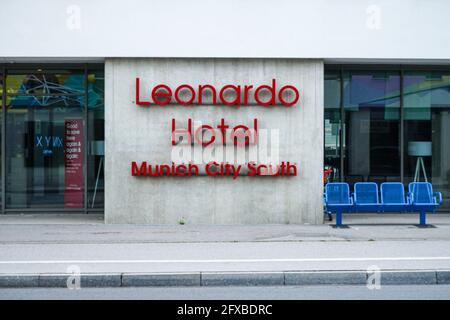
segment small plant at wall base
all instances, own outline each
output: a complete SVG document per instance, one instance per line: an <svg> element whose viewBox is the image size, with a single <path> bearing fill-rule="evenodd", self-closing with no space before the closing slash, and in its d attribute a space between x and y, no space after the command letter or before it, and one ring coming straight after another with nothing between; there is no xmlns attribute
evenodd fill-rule
<svg viewBox="0 0 450 320"><path fill-rule="evenodd" d="M182 217L178 220L178 224L183 225L186 223L186 222L184 217Z"/></svg>

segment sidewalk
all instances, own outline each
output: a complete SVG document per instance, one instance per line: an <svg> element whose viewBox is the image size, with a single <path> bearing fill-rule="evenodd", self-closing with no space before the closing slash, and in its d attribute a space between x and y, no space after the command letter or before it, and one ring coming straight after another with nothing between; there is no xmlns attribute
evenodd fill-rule
<svg viewBox="0 0 450 320"><path fill-rule="evenodd" d="M347 215L344 220L352 227L348 229L335 229L327 225L312 226L308 225L198 226L188 225L166 226L144 225L104 225L102 217L94 215L66 215L0 216L0 287L41 286L66 286L67 277L75 270L80 270L82 286L202 285L273 285L332 284L365 284L368 276L367 269L377 268L381 270L384 283L395 284L425 284L450 283L450 214L436 214L428 216L428 222L437 228L423 229L416 228L417 215Z"/></svg>

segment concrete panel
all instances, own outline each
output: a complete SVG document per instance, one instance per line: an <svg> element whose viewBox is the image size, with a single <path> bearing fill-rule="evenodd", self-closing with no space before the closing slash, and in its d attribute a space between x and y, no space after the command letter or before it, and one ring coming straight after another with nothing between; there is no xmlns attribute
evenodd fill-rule
<svg viewBox="0 0 450 320"><path fill-rule="evenodd" d="M437 284L437 277L435 271L382 271L381 274L381 285L414 285Z"/></svg>
<svg viewBox="0 0 450 320"><path fill-rule="evenodd" d="M227 59L107 59L105 67L105 146L106 150L105 171L105 219L107 223L130 223L175 224L182 220L189 224L255 224L278 223L308 223L317 224L323 222L322 204L323 138L323 62L319 60ZM146 161L150 163L171 163L171 119L175 118L180 125L187 127L188 117L206 124L217 125L222 117L231 125L243 124L250 125L254 118L258 119L260 129L279 129L279 160L297 164L298 173L297 177L250 177L242 176L235 180L229 177L214 178L205 176L184 178L176 177L132 177L130 171L131 161ZM141 77L142 97L149 96L148 90L157 84L164 83L174 88L185 82L195 87L199 84L211 84L219 88L226 84L254 85L269 84L274 77L279 87L288 83L300 89L300 101L292 107L274 106L269 108L258 106L227 107L222 105L143 107L135 105L135 77Z"/></svg>
<svg viewBox="0 0 450 320"><path fill-rule="evenodd" d="M285 272L285 285L364 285L366 282L366 274L360 271L356 272L321 272Z"/></svg>
<svg viewBox="0 0 450 320"><path fill-rule="evenodd" d="M197 273L165 273L143 274L136 274L126 273L122 275L122 286L127 287L155 286L200 286L200 281L201 277L199 272Z"/></svg>
<svg viewBox="0 0 450 320"><path fill-rule="evenodd" d="M39 283L39 275L25 274L13 274L9 275L7 274L4 274L0 275L0 288L12 288L17 287L15 288L34 287L38 287Z"/></svg>
<svg viewBox="0 0 450 320"><path fill-rule="evenodd" d="M80 277L80 287L121 287L121 274L82 274ZM62 275L64 274L40 274L39 277L39 287L52 287L67 288L67 282L71 274Z"/></svg>
<svg viewBox="0 0 450 320"><path fill-rule="evenodd" d="M246 273L242 272L234 272L232 273L202 273L201 283L203 287L204 286L270 286L274 285L279 286L284 285L284 276L283 272L250 272Z"/></svg>
<svg viewBox="0 0 450 320"><path fill-rule="evenodd" d="M81 287L120 287L121 285L121 274L115 273L117 274L102 274L82 275L81 278Z"/></svg>
<svg viewBox="0 0 450 320"><path fill-rule="evenodd" d="M443 270L441 271L436 271L437 280L437 284L450 284L450 271L448 270Z"/></svg>
<svg viewBox="0 0 450 320"><path fill-rule="evenodd" d="M39 277L39 287L52 287L67 288L67 284L68 278L72 275L66 274L40 274Z"/></svg>

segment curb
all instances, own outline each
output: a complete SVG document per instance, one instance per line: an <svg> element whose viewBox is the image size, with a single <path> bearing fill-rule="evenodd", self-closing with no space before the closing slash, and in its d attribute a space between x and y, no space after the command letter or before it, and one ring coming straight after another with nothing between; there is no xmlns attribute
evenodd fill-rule
<svg viewBox="0 0 450 320"><path fill-rule="evenodd" d="M121 273L99 274L81 274L78 279L72 274L0 274L0 288L67 288L68 284L78 282L80 287L149 287L224 286L294 286L303 285L307 286L320 285L366 285L373 274L365 271L285 271L283 272L201 272L179 273ZM450 284L450 270L404 270L398 271L386 270L380 272L380 285L427 285Z"/></svg>

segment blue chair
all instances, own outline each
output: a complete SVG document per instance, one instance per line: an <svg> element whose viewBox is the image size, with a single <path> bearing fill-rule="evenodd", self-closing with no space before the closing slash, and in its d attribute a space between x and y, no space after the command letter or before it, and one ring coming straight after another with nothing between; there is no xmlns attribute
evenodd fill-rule
<svg viewBox="0 0 450 320"><path fill-rule="evenodd" d="M360 183L355 183L353 197L354 195L355 212L379 212L382 208L379 202L378 191L378 185L373 182L358 182Z"/></svg>
<svg viewBox="0 0 450 320"><path fill-rule="evenodd" d="M425 182L415 182L408 184L409 191L406 196L404 186L401 182L388 182L382 183L380 188L381 202L379 202L377 184L372 182L355 183L353 197L350 196L350 191L348 183L328 183L325 187L324 199L325 207L327 212L336 214L336 227L343 227L342 222L342 214L354 212L418 212L420 213L420 222L419 226L426 226L426 213L435 211L442 203L442 194L439 192L433 192L431 183Z"/></svg>
<svg viewBox="0 0 450 320"><path fill-rule="evenodd" d="M439 192L433 192L431 183L427 182L413 182L408 185L412 209L420 212L420 225L422 226L426 225L426 212L434 212L436 208L442 204L442 194Z"/></svg>
<svg viewBox="0 0 450 320"><path fill-rule="evenodd" d="M381 184L381 198L382 210L385 212L407 212L410 208L410 202L408 197L405 197L404 187L402 183L398 182L386 182Z"/></svg>
<svg viewBox="0 0 450 320"><path fill-rule="evenodd" d="M351 212L353 208L353 201L350 196L349 185L346 183L327 183L325 187L324 200L326 211L329 212L336 213L336 226L342 226L342 212Z"/></svg>

